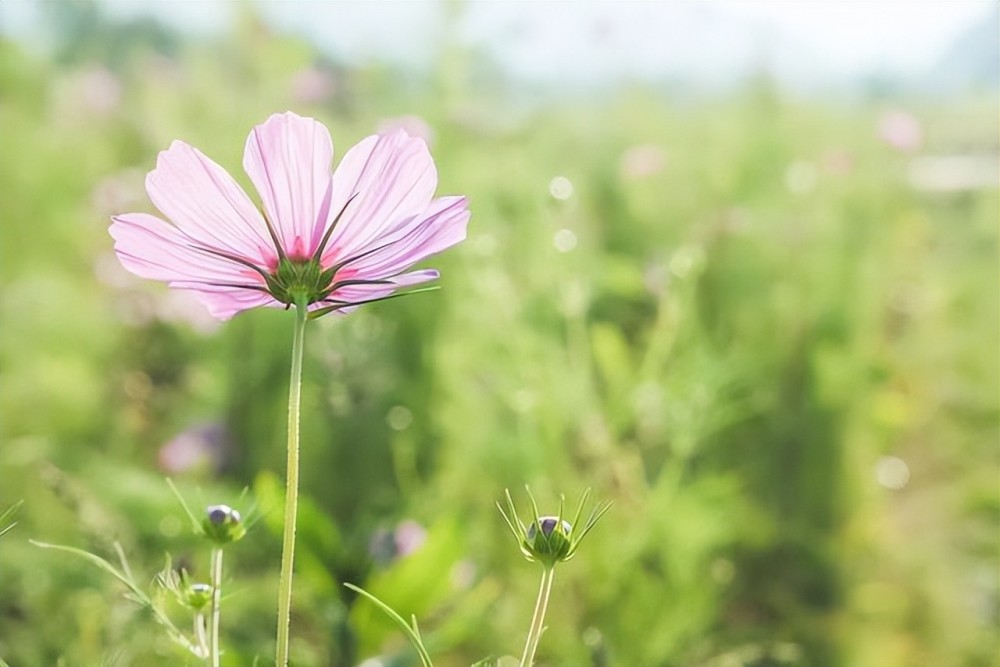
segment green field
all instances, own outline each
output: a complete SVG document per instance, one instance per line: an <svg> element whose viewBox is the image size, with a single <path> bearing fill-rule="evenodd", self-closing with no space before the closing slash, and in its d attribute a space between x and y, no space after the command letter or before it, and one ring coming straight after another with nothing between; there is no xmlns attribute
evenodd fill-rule
<svg viewBox="0 0 1000 667"><path fill-rule="evenodd" d="M82 36L68 31L49 55L15 41L0 43L0 512L21 500L16 526L0 538L0 656L13 667L178 666L203 664L174 646L113 578L79 558L40 549L28 540L72 545L112 559L120 542L138 581L152 581L167 555L204 577L209 547L195 536L164 478L171 477L191 505L257 506L249 536L228 549L222 644L224 666L271 665L278 570L291 313L260 309L218 324L195 302L120 269L107 230L110 214L151 209L142 178L173 138L195 145L250 187L239 165L247 132L271 113L291 109L327 123L338 155L390 119L417 115L430 129L441 194L466 194L472 211L468 241L426 263L442 271L441 289L321 319L308 331L304 390L302 495L292 652L295 667L420 664L397 628L341 584L357 583L418 620L437 667L465 666L488 655L521 655L539 572L520 556L495 505L508 487L522 506L527 483L547 514L563 493L571 506L585 489L615 505L557 576L538 664L551 667L980 666L996 665L1000 598L998 183L940 186L919 176L932 156L993 156L999 151L996 92L938 100L885 96L836 101L794 98L761 77L728 94L702 98L624 84L597 96L532 96L489 77L489 67L454 45L429 74L332 64L303 41L269 32L248 13L224 39L183 40L150 24L101 24ZM921 123L924 144L914 152L896 150L877 137L880 118L902 108Z"/></svg>

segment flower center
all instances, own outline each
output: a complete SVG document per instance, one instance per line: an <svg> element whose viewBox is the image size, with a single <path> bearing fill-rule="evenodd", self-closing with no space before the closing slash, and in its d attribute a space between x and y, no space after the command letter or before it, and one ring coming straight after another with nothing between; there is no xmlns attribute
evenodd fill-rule
<svg viewBox="0 0 1000 667"><path fill-rule="evenodd" d="M277 301L290 305L309 305L325 299L331 293L331 285L336 269L334 268L324 270L316 259L291 259L287 258L280 259L277 269L266 277L269 292Z"/></svg>

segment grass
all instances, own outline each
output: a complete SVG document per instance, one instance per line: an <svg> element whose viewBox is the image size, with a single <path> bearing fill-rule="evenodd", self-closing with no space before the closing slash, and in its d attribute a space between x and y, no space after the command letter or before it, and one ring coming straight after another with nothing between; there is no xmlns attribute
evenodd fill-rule
<svg viewBox="0 0 1000 667"><path fill-rule="evenodd" d="M194 305L117 269L106 228L111 213L149 209L141 178L172 138L185 138L237 175L245 133L272 112L291 108L329 123L339 154L385 119L418 111L433 130L441 193L467 193L474 211L468 242L431 263L442 270L441 290L318 321L309 333L303 395L303 492L292 654L296 665L351 665L378 653L394 664L417 664L395 626L345 584L357 584L421 626L421 637L439 667L517 652L524 641L537 574L512 546L494 504L506 489L531 485L544 515L588 487L614 506L558 577L538 658L543 665L988 665L993 658L997 605L997 190L921 192L906 180L912 156L894 151L874 136L884 102L847 105L792 100L759 83L724 99L680 104L654 91L621 91L599 101L547 104L520 116L504 113L505 91L480 88L444 61L434 79L401 87L401 75L383 69L337 70L338 91L322 101L297 100L289 81L317 61L309 46L242 26L219 46L184 41L167 60L142 42L126 55L68 56L59 64L0 41L0 126L4 127L0 315L1 507L22 499L17 528L0 542L0 654L14 666L45 664L185 664L115 581L76 559L38 550L27 539L72 545L109 556L119 543L137 572L155 571L167 550L199 575L209 551L191 534L164 478L163 446L183 432L210 448L200 467L173 476L185 497L229 503L250 485L263 518L229 557L223 665L268 664L280 543L283 409L292 318L281 311L248 313L218 328ZM995 100L905 101L927 128L923 154L997 151ZM86 102L95 70L118 82L121 98L108 108ZM879 483L878 471L898 458L910 477L901 489ZM419 548L403 556L396 546L414 523L424 528Z"/></svg>

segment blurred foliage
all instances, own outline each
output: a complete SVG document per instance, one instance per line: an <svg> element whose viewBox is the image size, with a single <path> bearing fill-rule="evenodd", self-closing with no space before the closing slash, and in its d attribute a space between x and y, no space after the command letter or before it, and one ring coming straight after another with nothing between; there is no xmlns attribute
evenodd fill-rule
<svg viewBox="0 0 1000 667"><path fill-rule="evenodd" d="M237 503L249 486L263 518L229 554L223 629L226 665L270 664L280 543L285 399L292 318L280 311L253 311L219 327L190 299L127 275L116 263L106 231L109 214L151 209L141 184L157 153L176 137L197 146L248 184L239 167L245 133L273 112L292 109L325 121L340 153L387 120L417 113L431 130L442 193L468 193L474 212L468 242L431 262L442 270L441 290L321 320L308 331L299 566L293 620L296 666L349 666L378 654L384 665L416 665L416 658L392 623L341 583L361 584L407 617L416 613L429 649L443 667L521 651L539 574L513 547L493 502L529 483L544 511L588 488L615 505L572 562L559 568L539 660L543 666L988 665L995 659L998 620L998 190L918 191L906 179L917 153L895 150L876 138L877 121L889 102L831 104L788 99L761 78L723 99L679 101L653 89L621 87L601 98L536 103L489 77L495 68L457 44L445 43L430 76L378 66L344 68L295 38L273 33L245 8L229 36L192 41L151 22L113 23L88 3L61 3L51 54L0 40L0 412L0 508L22 500L17 527L0 539L0 655L12 665L194 665L161 635L154 620L123 598L123 586L85 563L29 545L28 539L75 545L108 557L121 542L138 580L152 579L167 552L197 576L205 576L209 546L196 540L163 477L170 473L192 504ZM998 153L996 98L908 102L924 128L924 153Z"/></svg>

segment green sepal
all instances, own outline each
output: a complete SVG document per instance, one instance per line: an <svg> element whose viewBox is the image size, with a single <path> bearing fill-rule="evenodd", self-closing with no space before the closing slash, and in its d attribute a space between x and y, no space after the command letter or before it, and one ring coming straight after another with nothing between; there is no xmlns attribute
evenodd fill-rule
<svg viewBox="0 0 1000 667"><path fill-rule="evenodd" d="M504 520L518 544L523 555L530 561L537 561L549 569L557 563L570 560L575 554L582 540L612 505L608 502L599 502L593 507L582 527L578 529L583 510L590 496L589 488L582 495L576 512L571 522L563 519L563 498L560 499L559 512L556 516L540 516L536 503L529 489L526 488L532 509L531 521L526 525L519 520L517 511L509 490L505 490L506 508L498 502L497 506Z"/></svg>
<svg viewBox="0 0 1000 667"><path fill-rule="evenodd" d="M185 591L183 600L185 605L196 611L204 609L211 601L214 590L211 585L203 583L195 583L187 586Z"/></svg>
<svg viewBox="0 0 1000 667"><path fill-rule="evenodd" d="M330 313L346 308L378 302L420 293L439 290L439 286L435 285L422 288L415 289L404 292L399 292L381 297L354 302L338 302L337 304L313 310L309 312L308 316L310 320L318 318Z"/></svg>

